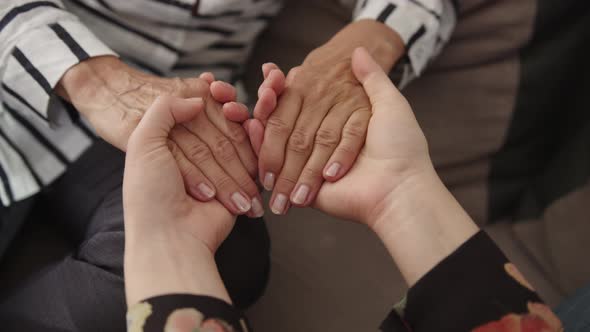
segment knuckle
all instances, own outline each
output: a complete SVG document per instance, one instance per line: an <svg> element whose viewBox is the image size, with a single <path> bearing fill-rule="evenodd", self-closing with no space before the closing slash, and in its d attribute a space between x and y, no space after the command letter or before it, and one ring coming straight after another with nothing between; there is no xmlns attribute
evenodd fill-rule
<svg viewBox="0 0 590 332"><path fill-rule="evenodd" d="M348 156L352 156L357 154L358 152L352 145L348 144L341 144L336 148L335 153L341 155Z"/></svg>
<svg viewBox="0 0 590 332"><path fill-rule="evenodd" d="M320 129L316 134L315 141L315 145L318 146L332 150L336 147L340 140L340 139L334 132L334 131L324 129Z"/></svg>
<svg viewBox="0 0 590 332"><path fill-rule="evenodd" d="M212 147L214 155L218 158L220 162L230 162L235 159L235 155L232 144L224 137L219 137L214 142Z"/></svg>
<svg viewBox="0 0 590 332"><path fill-rule="evenodd" d="M258 194L258 190L256 185L253 181L249 176L247 176L237 181L238 186L244 190L248 195L253 196L257 195Z"/></svg>
<svg viewBox="0 0 590 332"><path fill-rule="evenodd" d="M301 175L301 177L309 180L315 180L319 179L323 177L322 171L314 168L312 167L305 167L302 172Z"/></svg>
<svg viewBox="0 0 590 332"><path fill-rule="evenodd" d="M229 192L233 192L232 188L234 185L233 180L229 177L224 174L212 180L215 186L218 191Z"/></svg>
<svg viewBox="0 0 590 332"><path fill-rule="evenodd" d="M185 153L186 152L188 158L196 165L200 165L209 160L212 158L211 152L210 151L206 145L199 143L195 144L192 144Z"/></svg>
<svg viewBox="0 0 590 332"><path fill-rule="evenodd" d="M288 188L294 188L297 183L297 179L294 179L289 176L283 175L277 180L277 191L282 192L287 192L291 190Z"/></svg>
<svg viewBox="0 0 590 332"><path fill-rule="evenodd" d="M161 104L168 104L172 102L173 98L174 97L168 94L162 94L158 96L157 96L154 102L154 103Z"/></svg>
<svg viewBox="0 0 590 332"><path fill-rule="evenodd" d="M228 136L232 142L234 142L237 144L243 144L247 142L248 141L248 137L246 133L242 127L238 125L234 126L232 125L229 130L228 132Z"/></svg>
<svg viewBox="0 0 590 332"><path fill-rule="evenodd" d="M364 139L366 132L367 126L368 124L363 121L358 120L350 123L343 129L343 137L347 138L348 139L359 140Z"/></svg>
<svg viewBox="0 0 590 332"><path fill-rule="evenodd" d="M302 129L296 129L292 134L288 142L288 150L299 154L303 154L311 152L313 141L311 136Z"/></svg>
<svg viewBox="0 0 590 332"><path fill-rule="evenodd" d="M273 136L279 136L284 137L289 135L290 131L290 126L282 119L278 117L272 117L268 119L267 125L267 129L271 134Z"/></svg>

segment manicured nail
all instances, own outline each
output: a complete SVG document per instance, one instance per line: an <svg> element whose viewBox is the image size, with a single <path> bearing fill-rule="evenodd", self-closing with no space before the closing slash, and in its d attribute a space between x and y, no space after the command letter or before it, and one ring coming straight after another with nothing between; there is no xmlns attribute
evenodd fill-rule
<svg viewBox="0 0 590 332"><path fill-rule="evenodd" d="M325 175L329 177L335 177L338 173L340 171L341 167L340 163L336 162L335 162L331 164L325 172Z"/></svg>
<svg viewBox="0 0 590 332"><path fill-rule="evenodd" d="M296 204L303 204L306 202L310 189L308 185L302 184L304 185L300 185L292 196L292 202Z"/></svg>
<svg viewBox="0 0 590 332"><path fill-rule="evenodd" d="M251 209L254 218L259 218L263 216L264 214L264 209L262 204L258 198L253 198L252 201L252 209Z"/></svg>
<svg viewBox="0 0 590 332"><path fill-rule="evenodd" d="M231 195L231 199L234 203L236 207L240 212L244 213L248 212L251 208L251 204L247 198L239 192L236 192Z"/></svg>
<svg viewBox="0 0 590 332"><path fill-rule="evenodd" d="M263 184L264 188L268 191L272 191L274 187L275 178L275 174L271 172L267 172L264 177Z"/></svg>
<svg viewBox="0 0 590 332"><path fill-rule="evenodd" d="M275 198L271 207L271 210L273 213L278 215L283 214L287 204L288 199L286 195L282 194L277 194Z"/></svg>
<svg viewBox="0 0 590 332"><path fill-rule="evenodd" d="M210 186L205 183L201 183L198 185L198 189L201 193L201 194L207 198L212 198L215 196L215 192Z"/></svg>

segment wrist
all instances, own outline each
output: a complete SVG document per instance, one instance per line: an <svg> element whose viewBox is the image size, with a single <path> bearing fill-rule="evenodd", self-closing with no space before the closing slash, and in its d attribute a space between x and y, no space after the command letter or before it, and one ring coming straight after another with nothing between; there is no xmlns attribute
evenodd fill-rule
<svg viewBox="0 0 590 332"><path fill-rule="evenodd" d="M181 234L167 235L163 232L152 231L140 237L130 231L126 234L125 255L125 278L127 302L132 304L151 297L167 294L186 294L205 295L215 297L231 303L229 296L218 272L213 253L208 246L192 237Z"/></svg>
<svg viewBox="0 0 590 332"><path fill-rule="evenodd" d="M81 113L87 113L94 108L90 104L107 103L114 97L108 83L120 76L127 66L115 56L101 56L90 58L77 64L66 71L58 83L55 89L55 93L76 106Z"/></svg>
<svg viewBox="0 0 590 332"><path fill-rule="evenodd" d="M388 197L380 214L375 216L373 229L386 247L398 266L407 283L411 286L477 232L478 228L475 224L446 188L434 170L434 169L405 181Z"/></svg>
<svg viewBox="0 0 590 332"><path fill-rule="evenodd" d="M348 56L352 56L352 52L359 47L364 47L372 56L385 72L389 72L395 64L405 53L405 45L398 33L386 25L378 21L369 19L363 19L349 24L335 35L326 45L332 45L337 44L347 51Z"/></svg>

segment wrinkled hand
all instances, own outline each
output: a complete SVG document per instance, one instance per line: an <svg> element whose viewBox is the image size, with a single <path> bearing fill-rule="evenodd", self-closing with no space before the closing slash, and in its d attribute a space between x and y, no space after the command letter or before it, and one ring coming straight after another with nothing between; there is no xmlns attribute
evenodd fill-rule
<svg viewBox="0 0 590 332"><path fill-rule="evenodd" d="M216 271L213 256L218 247L229 234L235 222L235 217L217 201L199 202L187 194L183 187L183 179L181 171L168 142L168 137L176 124L199 121L198 115L205 112L204 102L201 98L185 99L170 97L158 97L131 135L128 143L123 188L125 231L126 231L125 266L126 289L129 303L134 303L149 296L177 292L186 292L198 294L206 294L228 299L227 294Z"/></svg>
<svg viewBox="0 0 590 332"><path fill-rule="evenodd" d="M280 96L276 109L264 120L265 110L271 108L263 104L272 103L270 95L280 89L270 83L263 84L259 94L260 99L254 115L265 125L265 133L259 156L259 169L264 188L274 191L271 200L271 210L277 214L283 214L287 212L290 203L301 207L311 205L324 180L337 181L349 170L363 146L369 119L371 114L369 101L364 91L350 70L350 56L343 51L336 50L330 44L314 50L300 67L292 69L287 77L284 90ZM268 82L280 81L281 72L276 69L269 73Z"/></svg>
<svg viewBox="0 0 590 332"><path fill-rule="evenodd" d="M371 228L386 207L386 202L391 202L392 195L403 195L402 184L411 182L423 174L435 173L428 153L427 142L415 118L411 108L405 99L398 91L384 72L364 49L356 49L353 55L352 64L354 75L362 84L370 99L372 112L365 146L349 173L339 181L334 183L325 183L320 190L314 206L328 214L365 223Z"/></svg>
<svg viewBox="0 0 590 332"><path fill-rule="evenodd" d="M87 60L70 69L61 80L58 92L67 99L86 117L103 139L124 151L126 151L128 139L137 126L145 111L158 96L167 95L185 98L200 97L205 100L205 111L200 113L195 120L177 126L172 130L169 143L180 169L187 192L200 201L206 201L216 198L234 214L243 214L249 211L248 215L252 217L261 216L263 212L260 195L254 180L257 168L257 159L248 142L247 135L241 126L225 119L223 112L247 114L247 107L234 102L237 93L228 83L213 82L214 78L211 74L204 74L199 78L179 79L161 78L141 72L131 68L114 57L99 57Z"/></svg>
<svg viewBox="0 0 590 332"><path fill-rule="evenodd" d="M278 215L287 212L291 204L301 207L312 205L324 180L335 182L344 176L353 164L364 143L370 113L370 104L364 91L352 74L350 60L353 50L358 47L364 47L369 50L383 69L387 72L404 53L404 45L399 35L383 23L373 20L359 20L348 25L340 31L329 41L309 54L302 65L291 70L286 78L276 65L267 64L263 67L265 81L259 90L259 99L254 112L254 118L243 125L248 131L253 146L259 154L259 175L265 188L274 192L271 198L271 210Z"/></svg>
<svg viewBox="0 0 590 332"><path fill-rule="evenodd" d="M125 211L125 222L137 232L157 233L181 237L188 236L195 241L202 243L214 252L229 233L236 218L217 201L199 202L187 194L184 189L182 173L168 142L168 138L175 125L199 120L198 115L205 113L205 104L201 98L184 99L164 96L157 98L129 139L125 169L123 190Z"/></svg>

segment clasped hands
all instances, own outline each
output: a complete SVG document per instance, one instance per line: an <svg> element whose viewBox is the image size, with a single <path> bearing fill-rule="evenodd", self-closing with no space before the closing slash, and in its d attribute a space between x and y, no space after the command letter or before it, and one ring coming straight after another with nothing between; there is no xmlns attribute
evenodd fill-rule
<svg viewBox="0 0 590 332"><path fill-rule="evenodd" d="M218 275L211 277L214 281L193 280L196 272L205 277L204 264L194 263L196 253L203 252L214 271L213 254L232 229L235 218L233 211L226 208L221 200L202 202L196 200L184 186L183 172L170 145L170 133L180 124L188 123L206 112L208 100L200 98L185 98L161 97L150 107L129 139L123 189L126 232L126 280L133 280L127 284L128 302L133 303L150 295L185 292L221 297L229 301L227 294L217 286L206 285L220 285ZM362 142L357 144L361 154L356 158L355 150L345 149L351 157L339 159L339 148L344 142L332 144L335 154L326 153L317 164L318 171L311 173L304 171L300 178L319 179L328 172L332 161L341 163L340 172L327 174L330 181L322 185L298 180L284 181L284 185L293 188L305 184L314 186L313 194L300 205L312 204L318 209L331 215L365 224L375 231L389 217L399 198L410 187L421 185L435 173L429 158L426 140L416 121L410 106L366 50L360 48L355 50L350 61L355 85L365 93L369 107L353 108L347 112L369 112L359 118L368 121L368 127L355 129ZM291 101L290 83L297 79L298 72L287 76L284 90L281 83L281 71L265 69L266 80L261 89L260 99L255 112L268 111L268 120L258 117L243 124L259 156L271 153L264 145L277 133L272 129L273 115L279 114L283 100ZM303 151L286 148L285 168L292 171L291 162L302 168L306 165ZM285 172L281 170L274 187L274 200L282 193L276 193ZM224 112L228 118L237 119L241 113L235 109ZM193 257L181 265L182 257ZM357 105L343 99L343 105ZM274 99L280 95L275 111ZM297 202L297 193L290 197ZM340 122L342 127L351 120ZM175 274L161 272L175 270Z"/></svg>

